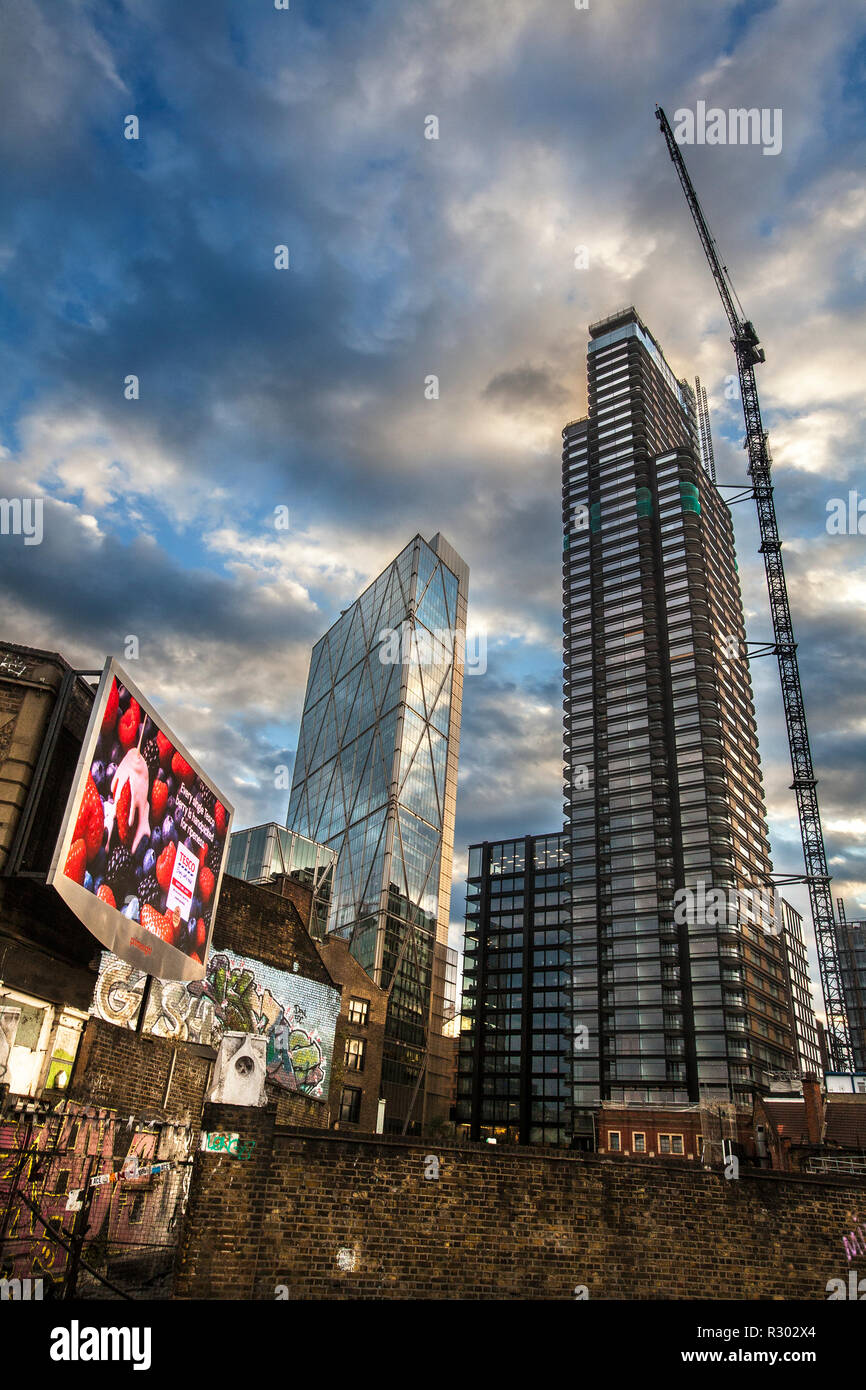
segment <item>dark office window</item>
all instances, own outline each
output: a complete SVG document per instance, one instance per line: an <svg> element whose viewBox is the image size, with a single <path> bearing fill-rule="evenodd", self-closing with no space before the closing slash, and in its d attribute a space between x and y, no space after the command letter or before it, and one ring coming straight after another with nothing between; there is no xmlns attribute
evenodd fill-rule
<svg viewBox="0 0 866 1390"><path fill-rule="evenodd" d="M362 1026L366 1026L368 1022L369 1012L369 1000L351 997L349 1003L348 1018L351 1023Z"/></svg>
<svg viewBox="0 0 866 1390"><path fill-rule="evenodd" d="M366 1041L362 1039L348 1038L345 1043L344 1064L346 1069L358 1072L362 1072L364 1068Z"/></svg>
<svg viewBox="0 0 866 1390"><path fill-rule="evenodd" d="M362 1094L361 1090L357 1088L345 1087L342 1092L339 1117L341 1122L358 1123L360 1115L361 1098Z"/></svg>

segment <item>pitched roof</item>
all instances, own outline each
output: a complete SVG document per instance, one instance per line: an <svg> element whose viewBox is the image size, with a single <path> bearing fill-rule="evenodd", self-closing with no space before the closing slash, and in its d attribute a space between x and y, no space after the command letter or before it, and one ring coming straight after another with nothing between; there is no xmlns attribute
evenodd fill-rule
<svg viewBox="0 0 866 1390"><path fill-rule="evenodd" d="M866 1152L866 1095L849 1095L830 1093L827 1098L826 1115L826 1130L825 1141L827 1145L835 1145L852 1150Z"/></svg>
<svg viewBox="0 0 866 1390"><path fill-rule="evenodd" d="M805 1103L802 1098L781 1098L765 1095L762 1099L763 1105L779 1136L789 1139L792 1144L809 1144Z"/></svg>

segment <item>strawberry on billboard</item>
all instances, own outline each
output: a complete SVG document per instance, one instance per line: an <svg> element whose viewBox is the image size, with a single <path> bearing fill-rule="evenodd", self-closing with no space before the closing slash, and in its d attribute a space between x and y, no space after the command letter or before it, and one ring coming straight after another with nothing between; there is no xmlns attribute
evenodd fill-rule
<svg viewBox="0 0 866 1390"><path fill-rule="evenodd" d="M48 880L93 935L122 960L162 979L193 980L204 977L233 813L227 802L117 664L110 658L103 672Z"/></svg>

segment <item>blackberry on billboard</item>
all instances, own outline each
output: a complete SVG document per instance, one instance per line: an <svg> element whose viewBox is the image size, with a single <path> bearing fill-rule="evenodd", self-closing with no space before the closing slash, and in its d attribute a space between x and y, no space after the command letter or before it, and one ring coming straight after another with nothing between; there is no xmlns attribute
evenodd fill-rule
<svg viewBox="0 0 866 1390"><path fill-rule="evenodd" d="M102 675L48 879L74 913L104 946L128 963L163 979L193 980L204 977L232 818L232 808L113 658L108 660Z"/></svg>

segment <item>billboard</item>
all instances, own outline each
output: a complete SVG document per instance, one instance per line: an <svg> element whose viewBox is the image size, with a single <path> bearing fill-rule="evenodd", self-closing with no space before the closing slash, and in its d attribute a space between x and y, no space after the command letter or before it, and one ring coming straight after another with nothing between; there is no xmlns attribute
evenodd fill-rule
<svg viewBox="0 0 866 1390"><path fill-rule="evenodd" d="M48 879L74 913L103 945L129 964L161 979L192 980L203 979L221 884L233 809L116 662L109 658L101 679Z"/></svg>

